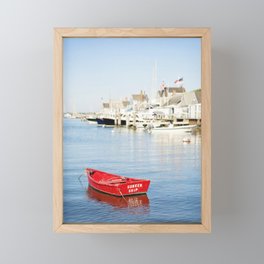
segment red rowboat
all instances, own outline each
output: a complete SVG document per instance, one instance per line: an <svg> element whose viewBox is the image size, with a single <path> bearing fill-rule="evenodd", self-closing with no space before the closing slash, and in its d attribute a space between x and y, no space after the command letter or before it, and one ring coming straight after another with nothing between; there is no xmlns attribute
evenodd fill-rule
<svg viewBox="0 0 264 264"><path fill-rule="evenodd" d="M87 178L88 176L89 185L93 188L97 190L111 195L120 196L122 196L144 194L147 192L150 182L150 180L138 179L115 175L100 171L89 168L86 169Z"/></svg>
<svg viewBox="0 0 264 264"><path fill-rule="evenodd" d="M147 195L145 194L140 195L126 196L125 199L123 197L110 195L100 192L89 186L88 189L87 193L88 197L96 201L105 203L110 205L114 207L120 208L133 207L133 208L137 207L141 207L148 208L149 206L149 200Z"/></svg>

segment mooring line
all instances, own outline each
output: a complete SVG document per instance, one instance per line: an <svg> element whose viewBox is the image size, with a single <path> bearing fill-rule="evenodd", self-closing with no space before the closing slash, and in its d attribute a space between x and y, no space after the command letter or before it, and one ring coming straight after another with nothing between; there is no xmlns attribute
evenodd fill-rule
<svg viewBox="0 0 264 264"><path fill-rule="evenodd" d="M82 174L78 176L78 180L80 183L83 189L86 190L86 188L83 184L81 180L81 177L86 174L82 173Z"/></svg>

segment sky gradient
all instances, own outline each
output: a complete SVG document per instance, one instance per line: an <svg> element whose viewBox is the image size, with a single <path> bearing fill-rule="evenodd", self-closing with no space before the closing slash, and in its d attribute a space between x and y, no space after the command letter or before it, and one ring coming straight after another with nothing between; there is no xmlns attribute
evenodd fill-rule
<svg viewBox="0 0 264 264"><path fill-rule="evenodd" d="M92 112L100 110L102 101L106 102L110 99L117 100L126 98L130 99L132 94L138 93L142 90L146 92L149 96L153 96L160 87L163 80L167 86L175 86L174 81L179 77L183 77L184 81L183 86L189 91L196 89L201 88L201 42L200 38L65 38L63 48L63 82L64 112Z"/></svg>

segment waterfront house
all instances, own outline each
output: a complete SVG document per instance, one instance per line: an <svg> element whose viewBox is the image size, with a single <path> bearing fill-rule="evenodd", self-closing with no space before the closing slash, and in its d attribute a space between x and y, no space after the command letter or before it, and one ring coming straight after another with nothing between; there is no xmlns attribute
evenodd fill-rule
<svg viewBox="0 0 264 264"><path fill-rule="evenodd" d="M180 95L177 94L171 97L168 101L168 106L172 108L172 112L176 118L189 119L197 120L201 119L201 90L200 89L194 91L186 92Z"/></svg>
<svg viewBox="0 0 264 264"><path fill-rule="evenodd" d="M136 111L144 110L147 106L148 102L148 97L146 93L141 90L142 91L138 94L133 94L132 96L132 100L133 110Z"/></svg>

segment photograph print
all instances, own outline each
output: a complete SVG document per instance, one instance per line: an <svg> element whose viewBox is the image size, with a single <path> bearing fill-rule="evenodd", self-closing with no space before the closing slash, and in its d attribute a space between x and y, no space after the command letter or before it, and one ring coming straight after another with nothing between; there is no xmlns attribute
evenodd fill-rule
<svg viewBox="0 0 264 264"><path fill-rule="evenodd" d="M202 210L202 163L201 158L202 132L202 40L198 37L147 37L132 37L128 38L118 37L68 37L63 39L63 147L63 224L201 224Z"/></svg>

